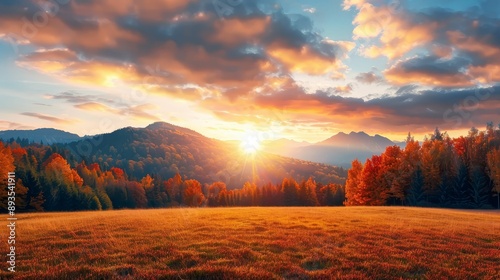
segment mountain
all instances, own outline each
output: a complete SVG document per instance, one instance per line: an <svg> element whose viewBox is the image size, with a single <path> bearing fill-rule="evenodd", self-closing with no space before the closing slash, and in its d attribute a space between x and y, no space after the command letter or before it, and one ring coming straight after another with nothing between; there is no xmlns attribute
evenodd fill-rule
<svg viewBox="0 0 500 280"><path fill-rule="evenodd" d="M41 129L29 130L12 130L0 131L0 140L8 141L12 138L16 139L18 138L22 139L26 139L30 142L49 144L50 145L56 143L68 143L80 140L81 136L60 130L49 128L39 128Z"/></svg>
<svg viewBox="0 0 500 280"><path fill-rule="evenodd" d="M384 151L387 146L395 145L394 143L389 139L379 135L371 136L363 132L351 132L350 134L346 134L341 132L321 142L317 143L317 145L324 146L333 146L338 147L359 149L369 151Z"/></svg>
<svg viewBox="0 0 500 280"><path fill-rule="evenodd" d="M158 122L143 128L136 128L128 127L106 134L100 135L68 144L63 147L71 151L74 164L82 161L98 163L104 171L114 167L122 168L128 175L130 179L140 179L148 174L166 179L170 178L179 173L187 178L209 184L215 181L223 181L231 188L241 188L246 181L255 181L260 185L268 182L277 183L286 177L292 177L298 180L306 179L312 175L318 182L327 183L341 183L345 181L346 173L344 169L324 164L310 162L276 155L261 151L253 155L245 155L237 142L226 142L206 137L192 130L162 122Z"/></svg>
<svg viewBox="0 0 500 280"><path fill-rule="evenodd" d="M371 136L363 132L351 132L348 134L341 132L325 140L315 144L304 146L300 146L292 149L276 150L280 155L298 158L305 160L324 163L349 168L353 159L357 159L364 161L373 155L382 153L388 146L396 145L395 143L385 137L379 135Z"/></svg>

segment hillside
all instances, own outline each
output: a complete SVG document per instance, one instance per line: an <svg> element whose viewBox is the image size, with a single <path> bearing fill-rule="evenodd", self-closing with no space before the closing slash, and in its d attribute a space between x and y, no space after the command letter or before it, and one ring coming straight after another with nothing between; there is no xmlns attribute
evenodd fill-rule
<svg viewBox="0 0 500 280"><path fill-rule="evenodd" d="M48 144L49 145L57 143L68 143L79 140L82 138L75 134L64 131L51 128L39 128L41 129L27 130L12 130L0 131L0 140L8 141L13 138L14 139L27 139L31 144L31 142Z"/></svg>
<svg viewBox="0 0 500 280"><path fill-rule="evenodd" d="M238 143L230 143L208 138L192 130L161 122L153 124L145 128L124 128L111 133L69 144L63 147L70 149L78 162L82 160L99 163L104 171L114 166L121 168L133 179L139 179L148 174L169 178L178 173L188 178L192 178L204 183L211 183L215 181L224 181L230 188L239 188L247 181L254 181L258 183L279 183L283 178L291 176L298 180L306 179L312 175L318 182L327 183L341 183L345 181L346 173L344 169L322 164L284 157L263 152L259 152L254 155L247 155L242 152Z"/></svg>

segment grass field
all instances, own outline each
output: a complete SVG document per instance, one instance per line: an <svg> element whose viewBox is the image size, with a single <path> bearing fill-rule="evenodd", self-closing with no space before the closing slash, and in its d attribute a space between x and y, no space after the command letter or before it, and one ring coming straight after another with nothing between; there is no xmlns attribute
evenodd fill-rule
<svg viewBox="0 0 500 280"><path fill-rule="evenodd" d="M384 207L353 207L317 208L237 208L134 210L99 212L18 214L16 248L16 273L6 272L6 262L2 261L1 279L257 279L482 279L500 279L500 211L471 211ZM1 251L7 252L6 229L1 229ZM0 217L7 224L6 215Z"/></svg>

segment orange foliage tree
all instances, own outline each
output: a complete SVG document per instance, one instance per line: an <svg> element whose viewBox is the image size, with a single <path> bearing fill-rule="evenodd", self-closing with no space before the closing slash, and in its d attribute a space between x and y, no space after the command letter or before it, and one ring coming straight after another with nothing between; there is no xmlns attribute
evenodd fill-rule
<svg viewBox="0 0 500 280"><path fill-rule="evenodd" d="M363 205L359 199L358 187L361 181L361 174L363 169L363 165L359 160L355 159L352 163L352 167L349 170L345 188L345 192L346 198L345 205L348 206Z"/></svg>
<svg viewBox="0 0 500 280"><path fill-rule="evenodd" d="M184 202L187 206L194 207L200 207L205 200L205 197L202 191L202 187L201 183L196 180L187 180L183 182L184 196Z"/></svg>
<svg viewBox="0 0 500 280"><path fill-rule="evenodd" d="M14 160L14 156L13 158L11 150L9 147L5 147L1 141L0 142L0 198L0 207L3 209L7 209L7 197L8 191L7 193L8 172L15 172Z"/></svg>

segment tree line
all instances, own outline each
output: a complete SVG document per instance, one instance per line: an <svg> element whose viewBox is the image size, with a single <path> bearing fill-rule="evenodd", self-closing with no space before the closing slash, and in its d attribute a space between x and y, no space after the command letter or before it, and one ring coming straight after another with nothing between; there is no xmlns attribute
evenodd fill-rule
<svg viewBox="0 0 500 280"><path fill-rule="evenodd" d="M420 144L409 133L404 150L397 146L387 147L384 153L368 158L364 164L357 160L353 160L345 186L346 196L345 205L351 206L360 205L400 205L459 208L489 208L493 206L500 207L500 124L496 130L490 122L484 132L472 128L467 135L452 139L447 134L440 132L438 128Z"/></svg>
<svg viewBox="0 0 500 280"><path fill-rule="evenodd" d="M97 163L75 162L68 151L56 145L50 146L32 143L21 145L13 139L7 143L0 142L0 174L5 174L14 170L16 174L16 209L20 211L66 211L177 207L182 206L195 207L258 206L314 206L397 205L466 208L489 208L500 205L500 128L494 129L490 123L484 132L472 128L467 135L452 139L445 133L441 133L438 129L421 143L408 135L405 148L390 146L380 155L375 155L363 163L354 159L345 184L316 182L312 177L298 182L289 176L278 183L245 182L240 188L230 189L224 182L202 183L197 180L184 177L179 173L167 179L158 174L147 174L141 178L130 177L124 169L115 166L105 170L107 166ZM7 187L0 188L0 209L6 210ZM5 175L0 180L1 186L7 186Z"/></svg>
<svg viewBox="0 0 500 280"><path fill-rule="evenodd" d="M0 175L15 170L16 176L16 211L64 211L97 210L175 207L186 206L190 207L261 206L294 206L343 205L345 198L344 186L337 184L323 184L310 178L299 183L292 178L284 178L280 184L269 183L258 186L254 183L247 182L239 189L228 189L224 182L215 182L211 184L203 184L194 179L183 178L179 173L166 180L155 174L145 176L139 180L131 180L123 169L115 167L103 171L98 163L88 164L82 161L73 168L64 157L65 151L55 147L33 144L23 147L14 140L7 144L0 142ZM7 199L7 188L2 188L0 192L0 208L5 211ZM1 185L6 186L6 182L2 181Z"/></svg>

